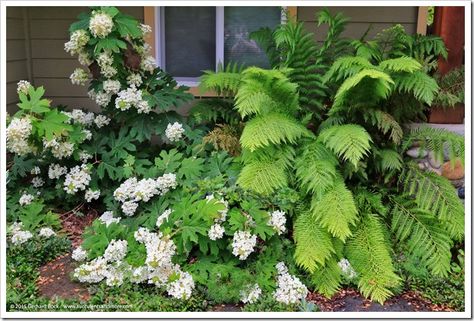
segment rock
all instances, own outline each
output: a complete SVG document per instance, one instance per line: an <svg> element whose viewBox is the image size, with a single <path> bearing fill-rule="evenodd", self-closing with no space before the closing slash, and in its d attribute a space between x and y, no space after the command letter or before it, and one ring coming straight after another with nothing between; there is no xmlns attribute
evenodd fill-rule
<svg viewBox="0 0 474 321"><path fill-rule="evenodd" d="M438 160L435 154L431 151L428 154L428 160L431 166L432 167L438 169L440 168L442 164L442 160Z"/></svg>
<svg viewBox="0 0 474 321"><path fill-rule="evenodd" d="M464 178L457 180L450 180L450 181L454 187L459 188L464 187Z"/></svg>
<svg viewBox="0 0 474 321"><path fill-rule="evenodd" d="M442 175L442 173L440 169L432 167L431 165L427 165L426 168L426 170L437 174L438 175Z"/></svg>
<svg viewBox="0 0 474 321"><path fill-rule="evenodd" d="M425 162L419 162L418 165L418 167L422 170L426 169L426 165Z"/></svg>
<svg viewBox="0 0 474 321"><path fill-rule="evenodd" d="M422 150L421 148L417 147L409 149L406 153L407 155L413 158L423 158L427 156L428 154L426 150Z"/></svg>
<svg viewBox="0 0 474 321"><path fill-rule="evenodd" d="M452 161L449 161L443 164L442 169L442 176L443 176L451 180L459 180L463 178L464 178L464 167L459 159L457 159L453 168L452 163Z"/></svg>
<svg viewBox="0 0 474 321"><path fill-rule="evenodd" d="M465 192L464 187L462 187L458 189L458 194L459 198L464 199L465 197Z"/></svg>

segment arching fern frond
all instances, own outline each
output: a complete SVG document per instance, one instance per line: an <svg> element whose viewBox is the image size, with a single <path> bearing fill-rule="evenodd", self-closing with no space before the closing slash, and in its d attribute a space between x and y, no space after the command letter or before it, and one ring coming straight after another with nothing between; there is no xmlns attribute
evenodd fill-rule
<svg viewBox="0 0 474 321"><path fill-rule="evenodd" d="M378 218L371 214L366 214L361 220L352 238L348 240L346 248L347 257L354 269L359 275L358 286L362 294L381 304L393 294L391 289L397 286L400 282L400 278L396 275L390 254L390 244L387 244L384 231L385 227Z"/></svg>
<svg viewBox="0 0 474 321"><path fill-rule="evenodd" d="M403 162L402 157L398 152L392 149L383 149L378 151L377 155L379 160L380 169L383 171L393 171L393 170L397 171L401 170L403 166Z"/></svg>
<svg viewBox="0 0 474 321"><path fill-rule="evenodd" d="M414 59L413 58L404 56L404 57L389 59L382 61L379 65L379 67L386 71L395 72L407 72L411 73L422 68L421 64Z"/></svg>
<svg viewBox="0 0 474 321"><path fill-rule="evenodd" d="M349 56L338 58L332 65L324 76L324 82L326 83L330 81L333 82L337 82L343 79L345 79L354 75L363 69L368 68L375 68L366 58L357 56L353 57Z"/></svg>
<svg viewBox="0 0 474 321"><path fill-rule="evenodd" d="M210 70L206 70L200 78L200 83L199 87L202 92L207 91L215 91L218 95L228 97L234 96L238 89L242 78L242 73L243 67L235 63L229 63L225 68L220 65L217 72Z"/></svg>
<svg viewBox="0 0 474 321"><path fill-rule="evenodd" d="M296 160L296 174L301 186L306 188L308 194L311 192L318 195L321 195L329 189L333 185L335 180L338 175L336 168L338 163L337 159L332 152L325 147L322 143L312 142L303 146L301 155Z"/></svg>
<svg viewBox="0 0 474 321"><path fill-rule="evenodd" d="M434 173L420 170L415 164L411 164L403 171L400 177L400 183L403 189L406 194L414 196L417 204L420 208L431 213L440 220L447 230L452 239L461 240L464 234L464 208L458 197L457 192L450 182L445 178Z"/></svg>
<svg viewBox="0 0 474 321"><path fill-rule="evenodd" d="M296 140L302 137L311 137L312 133L293 118L283 114L277 113L272 113L262 116L257 116L248 121L244 129L240 139L243 148L249 149L251 151L273 144L278 144L287 143L292 144L296 142Z"/></svg>
<svg viewBox="0 0 474 321"><path fill-rule="evenodd" d="M298 217L295 223L293 236L296 244L295 253L294 255L296 263L310 273L314 272L319 266L324 266L327 260L334 251L334 247L332 243L331 236L325 229L321 227L310 212L303 212Z"/></svg>
<svg viewBox="0 0 474 321"><path fill-rule="evenodd" d="M335 183L322 197L313 196L311 207L311 211L313 216L321 226L325 228L334 236L344 241L351 235L351 225L354 225L358 219L357 214L357 210L352 193L347 188L342 180Z"/></svg>
<svg viewBox="0 0 474 321"><path fill-rule="evenodd" d="M318 141L322 142L330 149L345 161L350 161L355 167L361 159L368 154L372 140L370 136L364 128L358 125L352 124L333 126L323 130L318 137Z"/></svg>
<svg viewBox="0 0 474 321"><path fill-rule="evenodd" d="M435 275L446 276L450 268L451 253L450 250L452 243L448 233L435 217L428 212L419 208L417 204L405 197L400 196L391 198L392 207L391 211L392 217L391 228L398 241L404 241L408 244L408 248L411 255L418 256L422 261Z"/></svg>
<svg viewBox="0 0 474 321"><path fill-rule="evenodd" d="M236 125L240 120L240 115L234 110L234 106L233 101L224 99L208 98L210 99L198 99L191 109L190 114L191 119L197 123L209 122L214 123L220 122L224 122L231 125Z"/></svg>
<svg viewBox="0 0 474 321"><path fill-rule="evenodd" d="M283 161L260 161L258 162L253 162L245 165L242 170L237 181L238 185L245 189L254 191L254 192L265 195L269 195L279 188L287 186L287 175Z"/></svg>
<svg viewBox="0 0 474 321"><path fill-rule="evenodd" d="M439 88L435 80L423 71L416 71L412 73L407 73L405 72L393 75L393 79L395 82L395 89L403 94L412 94L416 99L429 105L432 103Z"/></svg>
<svg viewBox="0 0 474 321"><path fill-rule="evenodd" d="M333 257L328 260L324 266L317 269L311 276L311 283L315 286L317 291L326 297L330 297L338 291L340 287L341 283L341 271L335 258Z"/></svg>

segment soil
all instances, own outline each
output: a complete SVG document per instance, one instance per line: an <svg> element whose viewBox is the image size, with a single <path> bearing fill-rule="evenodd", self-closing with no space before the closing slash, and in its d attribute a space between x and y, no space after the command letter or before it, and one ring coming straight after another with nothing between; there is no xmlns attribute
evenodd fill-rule
<svg viewBox="0 0 474 321"><path fill-rule="evenodd" d="M76 248L78 246L82 243L82 235L86 227L90 226L95 219L100 215L95 209L91 208L84 208L80 210L88 214L85 214L80 216L71 211L61 214L60 215L63 230L71 241L72 243L72 248Z"/></svg>
<svg viewBox="0 0 474 321"><path fill-rule="evenodd" d="M90 297L89 293L86 287L79 283L71 281L70 275L74 269L73 261L69 254L65 254L67 255L61 256L41 267L40 268L40 275L37 282L40 295L51 299L57 297L64 299L78 299L82 301L87 301Z"/></svg>
<svg viewBox="0 0 474 321"><path fill-rule="evenodd" d="M241 312L242 305L225 304L221 304L219 305L213 306L211 311L214 312Z"/></svg>
<svg viewBox="0 0 474 321"><path fill-rule="evenodd" d="M386 311L397 312L439 311L452 311L452 310L444 306L435 305L423 298L418 293L411 291L403 293L388 300L382 305L364 298L359 292L353 289L342 289L330 299L328 299L319 294L313 293L309 293L308 300L314 303L324 312L331 312L335 311L344 312L382 312Z"/></svg>

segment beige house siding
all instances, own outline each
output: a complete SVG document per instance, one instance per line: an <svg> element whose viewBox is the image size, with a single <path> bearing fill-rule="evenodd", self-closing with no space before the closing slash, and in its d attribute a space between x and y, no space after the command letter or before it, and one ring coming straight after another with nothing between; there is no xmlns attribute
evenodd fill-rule
<svg viewBox="0 0 474 321"><path fill-rule="evenodd" d="M16 102L16 82L21 79L27 79L27 74L21 68L25 69L29 63L31 67L31 82L36 86L44 86L46 90L46 97L53 100L54 105L67 105L74 108L82 107L98 111L98 107L87 95L87 87L72 85L68 78L75 68L81 67L76 58L71 56L64 51L64 43L69 40L68 27L75 21L78 14L87 10L87 7L30 7L22 9L26 11L25 16L28 39L23 36L24 28L18 29L24 22L20 15L7 25L8 48L15 39L21 39L25 43L31 43L31 58L29 62L25 57L21 62L21 66L16 66L14 61L9 62L18 54L13 51L15 45L8 49L7 57L9 61L7 69L8 86L7 97L8 102ZM125 13L131 15L142 21L144 17L143 7L118 7ZM18 16L17 8L7 7L7 15ZM14 103L7 106L10 112L14 111L16 107Z"/></svg>
<svg viewBox="0 0 474 321"><path fill-rule="evenodd" d="M7 13L7 19L6 23L7 27L7 37L6 41L7 45L6 49L7 53L6 57L7 63L6 69L7 71L6 87L7 97L7 110L11 112L17 108L16 104L18 101L16 92L17 82L23 79L30 80L28 68L29 66L27 52L27 44L25 30L24 8L16 7L9 7Z"/></svg>
<svg viewBox="0 0 474 321"><path fill-rule="evenodd" d="M370 39L382 30L395 24L399 24L403 25L408 33L415 33L417 29L418 13L418 7L328 7L331 13L341 12L351 20L343 34L343 36L354 38L359 38L365 33L371 24L372 27L366 36ZM297 12L297 19L304 22L306 29L314 33L317 40L322 41L326 35L327 27L325 26L317 27L316 12L322 10L324 7L303 7L299 6Z"/></svg>

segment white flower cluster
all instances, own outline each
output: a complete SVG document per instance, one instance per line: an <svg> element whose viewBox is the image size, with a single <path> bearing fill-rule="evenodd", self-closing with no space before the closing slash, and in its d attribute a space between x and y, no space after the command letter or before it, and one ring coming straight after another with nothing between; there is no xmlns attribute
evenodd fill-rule
<svg viewBox="0 0 474 321"><path fill-rule="evenodd" d="M245 304L249 303L251 304L257 302L257 301L260 297L262 293L262 291L258 284L254 284L253 286L249 286L246 290L242 290L240 293L241 301Z"/></svg>
<svg viewBox="0 0 474 321"><path fill-rule="evenodd" d="M74 151L74 144L67 141L58 141L58 139L54 138L48 141L44 136L43 141L43 147L46 149L50 149L52 154L55 158L60 159L66 158L72 155Z"/></svg>
<svg viewBox="0 0 474 321"><path fill-rule="evenodd" d="M31 86L30 82L29 82L25 80L20 80L17 84L17 94L22 93L26 95L28 94L29 89Z"/></svg>
<svg viewBox="0 0 474 321"><path fill-rule="evenodd" d="M111 119L103 115L97 115L95 119L94 118L95 125L96 123L97 128L100 128L109 124Z"/></svg>
<svg viewBox="0 0 474 321"><path fill-rule="evenodd" d="M30 172L30 174L35 175L39 175L41 173L41 169L37 166L36 166L32 168Z"/></svg>
<svg viewBox="0 0 474 321"><path fill-rule="evenodd" d="M70 171L66 176L64 183L64 190L69 194L74 194L81 190L85 190L88 186L91 180L90 171L87 165L83 164L84 165L73 167Z"/></svg>
<svg viewBox="0 0 474 321"><path fill-rule="evenodd" d="M271 212L270 214L270 218L268 222L268 225L273 227L273 229L278 233L276 234L280 235L285 232L286 232L286 226L285 228L286 220L285 212L276 210L278 211Z"/></svg>
<svg viewBox="0 0 474 321"><path fill-rule="evenodd" d="M151 73L157 68L157 64L155 59L153 56L149 55L141 58L140 68L145 71L147 71Z"/></svg>
<svg viewBox="0 0 474 321"><path fill-rule="evenodd" d="M99 217L99 221L100 221L107 226L108 226L112 223L119 223L121 219L120 217L115 218L112 211L106 211Z"/></svg>
<svg viewBox="0 0 474 321"><path fill-rule="evenodd" d="M212 225L208 232L208 236L211 240L215 240L220 239L223 237L225 230L223 226L219 224L215 224L213 225Z"/></svg>
<svg viewBox="0 0 474 321"><path fill-rule="evenodd" d="M25 117L26 118L13 118L6 130L6 144L7 150L20 156L25 155L33 151L33 147L28 143L28 139L31 133L32 129L32 125L30 119Z"/></svg>
<svg viewBox="0 0 474 321"><path fill-rule="evenodd" d="M99 257L87 263L84 263L74 270L74 277L78 279L81 282L93 283L97 283L103 280L107 271L107 261L103 257Z"/></svg>
<svg viewBox="0 0 474 321"><path fill-rule="evenodd" d="M92 200L97 200L99 197L101 193L100 194L100 190L96 190L88 189L85 194L85 198L86 202L92 202Z"/></svg>
<svg viewBox="0 0 474 321"><path fill-rule="evenodd" d="M105 107L110 103L111 99L112 96L109 94L105 92L95 92L94 90L90 90L88 93L89 97L96 102L96 104L100 106L101 107Z"/></svg>
<svg viewBox="0 0 474 321"><path fill-rule="evenodd" d="M105 77L109 79L116 75L118 73L117 69L113 66L114 59L113 61L112 53L109 51L103 51L97 58L97 62L100 68L100 73Z"/></svg>
<svg viewBox="0 0 474 321"><path fill-rule="evenodd" d="M70 112L65 112L63 111L62 113L69 117L69 122L72 120L76 123L86 127L90 127L94 122L95 118L95 114L92 112L85 112L80 109L74 109Z"/></svg>
<svg viewBox="0 0 474 321"><path fill-rule="evenodd" d="M80 159L82 163L87 163L89 159L92 159L93 157L94 156L84 151L80 151L79 154L79 159Z"/></svg>
<svg viewBox="0 0 474 321"><path fill-rule="evenodd" d="M106 93L111 94L116 94L120 91L120 87L121 87L120 81L116 80L105 80L103 83L103 89Z"/></svg>
<svg viewBox="0 0 474 321"><path fill-rule="evenodd" d="M75 31L71 34L70 39L69 41L65 43L64 48L64 50L72 55L79 54L79 55L83 54L83 50L85 45L86 45L89 40L89 36L86 30L81 29Z"/></svg>
<svg viewBox="0 0 474 321"><path fill-rule="evenodd" d="M144 24L140 24L139 26L142 32L143 36L144 36L152 32L152 30L151 26Z"/></svg>
<svg viewBox="0 0 474 321"><path fill-rule="evenodd" d="M183 127L180 123L176 122L172 124L168 124L166 129L165 132L166 137L172 142L176 142L180 140L181 139L184 132L185 131Z"/></svg>
<svg viewBox="0 0 474 321"><path fill-rule="evenodd" d="M43 186L44 184L44 180L40 177L34 177L31 182L33 186L33 187L38 188Z"/></svg>
<svg viewBox="0 0 474 321"><path fill-rule="evenodd" d="M88 74L84 69L80 68L76 68L72 74L70 76L71 83L75 85L79 85L83 86L87 83L88 79Z"/></svg>
<svg viewBox="0 0 474 321"><path fill-rule="evenodd" d="M233 251L232 250L233 255L237 256L241 260L245 260L254 250L256 243L257 239L256 235L252 235L249 231L238 231L234 233L232 245Z"/></svg>
<svg viewBox="0 0 474 321"><path fill-rule="evenodd" d="M122 203L122 210L126 216L130 216L134 215L140 201L147 202L155 195L164 195L171 189L176 188L177 184L176 179L176 175L169 173L155 179L146 179L138 180L134 177L128 179L121 184L114 192L114 198Z"/></svg>
<svg viewBox="0 0 474 321"><path fill-rule="evenodd" d="M22 230L23 226L21 225L24 225L20 222L21 223L14 223L11 228L11 234L12 232L11 241L14 245L20 245L26 242L33 237L33 236L31 232Z"/></svg>
<svg viewBox="0 0 474 321"><path fill-rule="evenodd" d="M187 272L180 272L178 279L168 284L166 288L169 295L175 298L180 299L187 299L191 297L192 291L194 288L194 282L191 275Z"/></svg>
<svg viewBox="0 0 474 321"><path fill-rule="evenodd" d="M80 261L84 261L87 257L87 251L86 251L80 246L73 251L71 256L73 260L80 262Z"/></svg>
<svg viewBox="0 0 474 321"><path fill-rule="evenodd" d="M48 227L43 227L45 228L41 228L38 235L41 237L48 238L49 238L56 235L56 234L53 229L52 229Z"/></svg>
<svg viewBox="0 0 474 321"><path fill-rule="evenodd" d="M63 166L60 166L59 164L50 164L48 170L48 177L51 179L57 179L63 175L67 173L67 167Z"/></svg>
<svg viewBox="0 0 474 321"><path fill-rule="evenodd" d="M108 262L113 262L122 261L126 255L127 251L128 242L125 240L112 240L109 244L105 251L103 256L104 258Z"/></svg>
<svg viewBox="0 0 474 321"><path fill-rule="evenodd" d="M34 196L30 194L22 194L22 195L19 200L19 203L21 206L30 205L34 198Z"/></svg>
<svg viewBox="0 0 474 321"><path fill-rule="evenodd" d="M347 259L343 258L338 263L338 265L342 272L349 280L354 278L358 275L357 274L353 268L350 263Z"/></svg>
<svg viewBox="0 0 474 321"><path fill-rule="evenodd" d="M103 12L99 11L94 11L91 18L90 19L89 25L89 29L91 33L94 37L103 38L105 38L111 32L114 25L113 22L112 18L107 14Z"/></svg>
<svg viewBox="0 0 474 321"><path fill-rule="evenodd" d="M139 87L142 83L143 82L141 77L140 74L136 73L131 73L127 78L127 84L133 87Z"/></svg>
<svg viewBox="0 0 474 321"><path fill-rule="evenodd" d="M117 97L115 100L115 107L123 111L127 110L133 107L135 107L138 113L143 113L148 114L151 110L151 109L147 101L142 98L142 91L133 86L119 92Z"/></svg>
<svg viewBox="0 0 474 321"><path fill-rule="evenodd" d="M288 304L293 304L307 297L308 291L305 285L295 276L289 274L286 266L283 262L279 262L276 267L278 273L277 280L277 288L273 295L276 301L281 303Z"/></svg>

